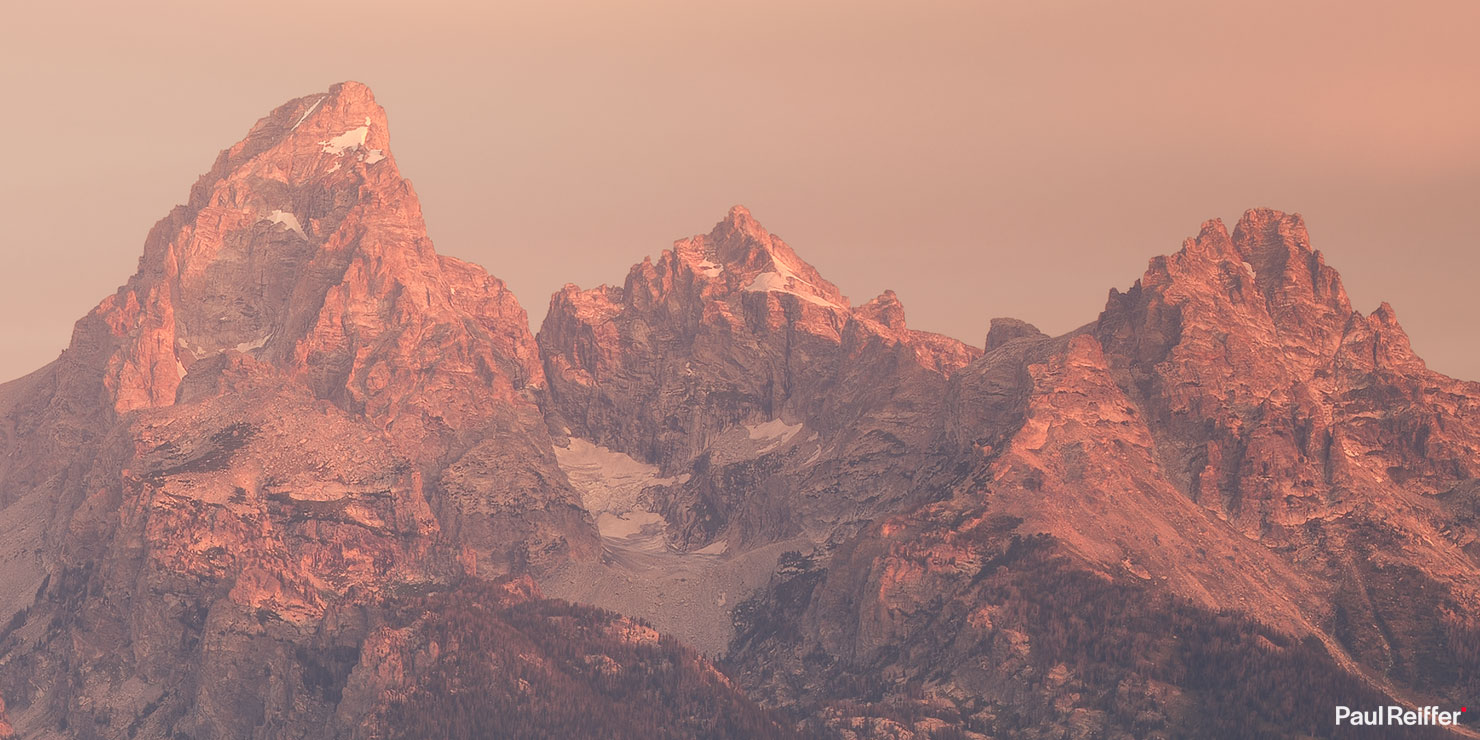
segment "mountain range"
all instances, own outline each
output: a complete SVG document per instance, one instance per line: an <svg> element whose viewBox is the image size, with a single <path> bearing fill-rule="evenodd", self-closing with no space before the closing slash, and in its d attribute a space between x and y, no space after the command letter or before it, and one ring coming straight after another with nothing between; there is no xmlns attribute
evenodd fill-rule
<svg viewBox="0 0 1480 740"><path fill-rule="evenodd" d="M1054 338L1017 319L991 319L980 346L908 327L902 303L890 290L858 305L738 205L710 230L640 260L618 284L558 291L537 334L506 284L477 266L437 254L391 150L386 115L366 86L349 81L282 105L257 122L147 235L136 275L76 323L68 348L51 364L0 387L0 651L0 738L823 737L862 738L1124 738L1361 736L1333 724L1334 706L1461 706L1480 695L1480 386L1427 370L1388 305L1359 313L1295 214L1251 209L1231 228L1211 220L1082 327ZM1412 736L1475 737L1465 724L1412 730Z"/></svg>

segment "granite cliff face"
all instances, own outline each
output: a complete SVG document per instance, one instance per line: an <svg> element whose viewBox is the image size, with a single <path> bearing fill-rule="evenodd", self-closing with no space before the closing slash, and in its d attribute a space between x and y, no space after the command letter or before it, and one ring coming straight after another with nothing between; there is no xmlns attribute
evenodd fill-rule
<svg viewBox="0 0 1480 740"><path fill-rule="evenodd" d="M1017 319L993 319L981 349L909 327L892 291L857 306L744 208L632 268L622 285L558 291L537 337L505 284L475 266L435 254L414 193L391 155L385 115L364 85L348 83L287 103L258 122L148 235L137 275L80 321L58 361L0 388L0 611L0 736L105 738L514 736L731 737L1329 737L1331 705L1463 703L1480 691L1480 386L1432 373L1413 352L1390 306L1358 313L1295 214L1250 210L1231 232L1214 220L1080 329L1054 338Z"/></svg>

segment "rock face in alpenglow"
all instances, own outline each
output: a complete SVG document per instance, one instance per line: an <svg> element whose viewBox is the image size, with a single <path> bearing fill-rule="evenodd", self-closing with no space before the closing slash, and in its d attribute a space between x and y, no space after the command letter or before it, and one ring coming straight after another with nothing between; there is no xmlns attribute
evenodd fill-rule
<svg viewBox="0 0 1480 740"><path fill-rule="evenodd" d="M1331 721L1334 706L1464 706L1480 694L1480 385L1432 373L1412 349L1390 305L1359 313L1296 215L1252 209L1230 230L1213 220L1079 329L1054 337L1019 319L993 318L980 348L910 327L893 291L855 303L740 206L712 228L634 265L621 285L559 290L536 337L511 291L480 268L436 253L391 151L385 113L362 84L346 83L278 107L231 147L148 235L136 275L76 324L69 347L51 364L0 387L0 738L195 739L211 738L650 737L1032 738L1346 737ZM1405 728L1405 737L1475 737L1470 729Z"/></svg>

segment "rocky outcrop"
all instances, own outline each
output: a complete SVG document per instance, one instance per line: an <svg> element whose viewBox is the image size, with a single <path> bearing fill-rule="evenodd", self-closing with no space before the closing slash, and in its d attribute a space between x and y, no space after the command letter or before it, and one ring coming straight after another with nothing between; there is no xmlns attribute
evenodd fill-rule
<svg viewBox="0 0 1480 740"><path fill-rule="evenodd" d="M1044 338L1044 334L1030 323L1009 317L991 319L990 328L985 341L985 351L989 352L1014 340Z"/></svg>
<svg viewBox="0 0 1480 740"><path fill-rule="evenodd" d="M315 684L321 653L354 640L354 613L392 583L453 577L455 565L439 546L441 533L419 473L398 461L391 446L373 428L283 379L199 403L133 413L109 436L88 476L88 494L71 516L50 578L6 651L4 671L32 729L51 724L94 727L105 738L139 732L146 736L236 736L274 716L287 728L312 726L332 713L335 701Z"/></svg>

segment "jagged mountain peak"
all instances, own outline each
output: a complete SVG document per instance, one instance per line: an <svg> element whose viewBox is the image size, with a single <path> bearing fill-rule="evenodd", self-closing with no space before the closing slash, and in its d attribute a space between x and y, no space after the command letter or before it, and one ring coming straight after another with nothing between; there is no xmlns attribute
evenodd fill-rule
<svg viewBox="0 0 1480 740"><path fill-rule="evenodd" d="M1196 461L1178 473L1188 494L1249 533L1302 523L1319 510L1310 492L1326 485L1346 485L1350 491L1377 491L1400 481L1384 479L1390 470L1404 470L1402 483L1429 493L1447 486L1451 470L1461 470L1473 442L1459 424L1442 416L1456 412L1445 402L1428 407L1428 393L1466 395L1454 381L1429 372L1411 348L1391 306L1384 304L1367 317L1352 308L1338 275L1312 247L1301 216L1257 208L1246 213L1230 235L1218 221L1210 222L1176 254L1153 259L1144 277L1127 294L1114 293L1094 329L1133 395L1172 423L1164 436L1174 440L1174 455ZM1376 442L1376 425L1355 431L1373 417L1394 421L1387 438ZM1445 446L1431 441L1442 430L1455 435ZM1255 454L1268 456L1256 467L1246 461Z"/></svg>
<svg viewBox="0 0 1480 740"><path fill-rule="evenodd" d="M1426 364L1412 349L1408 335L1399 322L1394 308L1384 300L1371 314L1364 317L1354 314L1343 340L1343 350L1339 363L1346 369L1364 373L1383 372L1404 374L1415 377L1423 377L1429 374Z"/></svg>
<svg viewBox="0 0 1480 740"><path fill-rule="evenodd" d="M716 229L724 229L731 232L747 234L757 238L763 238L769 235L765 228L755 219L747 206L736 204L730 208L725 218L716 225Z"/></svg>
<svg viewBox="0 0 1480 740"><path fill-rule="evenodd" d="M1301 320L1296 305L1310 305L1329 324L1340 325L1353 311L1338 273L1326 265L1322 253L1312 249L1303 217L1297 213L1286 213L1266 207L1247 210L1230 233L1220 218L1204 222L1197 236L1186 240L1181 251L1168 257L1154 257L1142 285L1159 287L1172 282L1218 282L1221 292L1239 303L1259 296L1276 323L1293 324ZM1311 331L1308 325L1300 331Z"/></svg>
<svg viewBox="0 0 1480 740"><path fill-rule="evenodd" d="M1278 353L1262 355L1266 361L1301 375L1329 362L1340 346L1348 323L1356 316L1337 272L1326 264L1320 252L1312 250L1302 217L1264 208L1247 211L1230 233L1220 219L1205 221L1197 236L1184 241L1181 251L1152 259L1143 277L1125 294L1113 289L1099 325L1122 336L1108 342L1143 360L1162 359L1173 346L1193 340L1247 346L1279 347ZM1132 351L1125 340L1139 346Z"/></svg>

